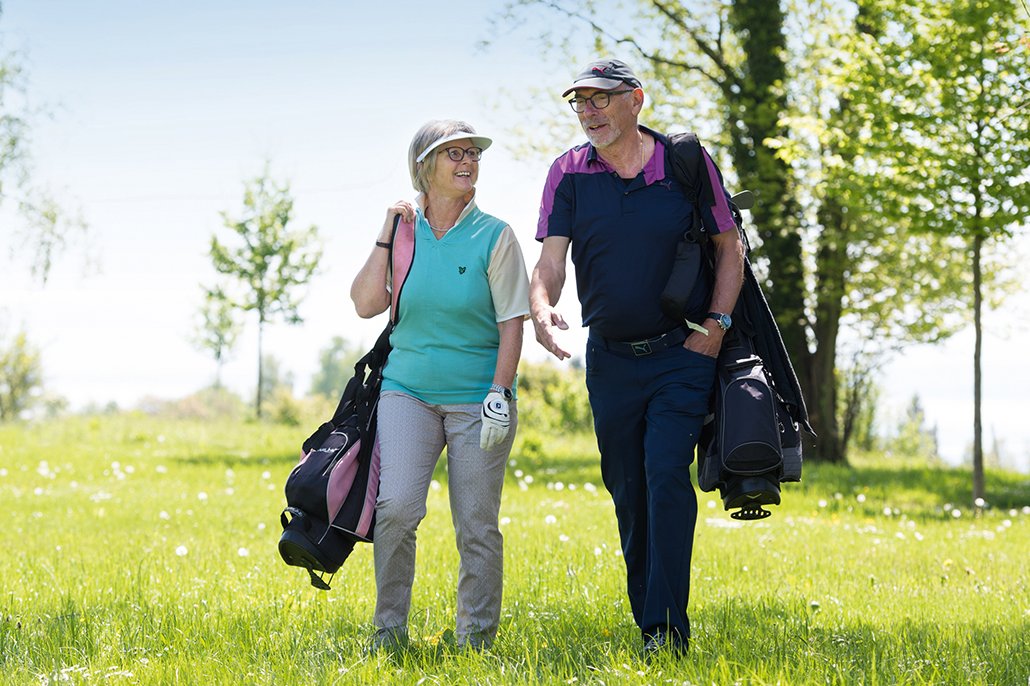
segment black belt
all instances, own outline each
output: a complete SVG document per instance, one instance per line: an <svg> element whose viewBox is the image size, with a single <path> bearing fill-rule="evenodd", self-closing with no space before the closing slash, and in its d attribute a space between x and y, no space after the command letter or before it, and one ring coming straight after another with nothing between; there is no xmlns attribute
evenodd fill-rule
<svg viewBox="0 0 1030 686"><path fill-rule="evenodd" d="M637 356L646 356L682 344L687 337L687 332L682 328L678 328L659 336L652 338L635 341L617 341L600 336L592 332L588 335L588 339L602 346L607 350L623 354Z"/></svg>

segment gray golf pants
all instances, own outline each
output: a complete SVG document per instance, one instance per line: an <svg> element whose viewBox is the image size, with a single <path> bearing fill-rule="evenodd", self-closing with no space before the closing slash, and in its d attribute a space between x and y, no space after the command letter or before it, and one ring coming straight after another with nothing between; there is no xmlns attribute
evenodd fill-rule
<svg viewBox="0 0 1030 686"><path fill-rule="evenodd" d="M481 404L430 405L401 392L387 391L380 396L378 415L380 451L380 480L373 545L377 594L374 624L378 629L407 628L415 569L416 529L426 513L426 501L434 469L445 445L448 453L448 475L450 506L460 560L457 594L456 634L460 644L467 640L492 642L497 630L502 599L503 543L497 522L505 468L517 426L515 402L510 402L511 428L504 442L488 452L480 448Z"/></svg>

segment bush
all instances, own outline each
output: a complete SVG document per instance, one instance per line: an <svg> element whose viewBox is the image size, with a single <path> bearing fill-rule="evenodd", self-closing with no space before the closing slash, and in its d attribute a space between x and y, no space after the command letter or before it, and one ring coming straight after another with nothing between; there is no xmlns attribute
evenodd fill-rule
<svg viewBox="0 0 1030 686"><path fill-rule="evenodd" d="M577 433L593 431L593 423L583 369L562 368L550 363L529 363L523 362L520 366L518 381L519 424L527 429L533 429L544 432Z"/></svg>

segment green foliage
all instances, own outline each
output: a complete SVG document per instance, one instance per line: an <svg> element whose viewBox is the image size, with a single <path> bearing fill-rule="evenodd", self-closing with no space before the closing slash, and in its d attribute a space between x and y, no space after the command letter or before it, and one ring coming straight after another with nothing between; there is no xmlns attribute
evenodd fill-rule
<svg viewBox="0 0 1030 686"><path fill-rule="evenodd" d="M927 426L925 414L918 395L913 395L901 418L898 422L896 430L886 439L885 450L887 455L907 459L915 459L922 463L935 463L939 461L937 432L935 427Z"/></svg>
<svg viewBox="0 0 1030 686"><path fill-rule="evenodd" d="M268 402L281 391L285 391L286 395L292 396L293 388L295 382L293 374L289 371L284 369L280 360L271 355L265 355L262 359L262 378L263 382L260 391L260 399L262 406Z"/></svg>
<svg viewBox="0 0 1030 686"><path fill-rule="evenodd" d="M1030 492L1025 476L992 471L997 490L981 512L954 504L969 501L969 484L963 471L855 457L858 469L823 464L806 466L805 482L785 488L783 502L768 520L744 524L730 520L713 495L701 493L690 607L693 633L689 657L644 662L625 593L625 573L611 501L599 481L597 458L588 436L551 436L538 463L514 453L503 496L500 525L505 539L505 592L498 642L486 653L458 651L447 639L453 627L458 564L445 475L429 492L426 517L420 526L409 650L365 656L375 599L371 546L359 545L325 594L310 587L304 571L286 567L276 554L283 483L296 461L303 431L279 425L172 421L125 415L71 420L56 425L0 426L0 499L14 512L25 512L0 530L0 576L5 582L0 608L0 683L233 684L700 684L1013 684L1025 682L1029 620L1023 611L1030 574L1024 560L1030 536Z"/></svg>
<svg viewBox="0 0 1030 686"><path fill-rule="evenodd" d="M271 179L267 166L262 175L245 184L243 212L238 219L223 213L224 224L235 236L235 245L223 243L217 236L212 236L209 253L215 270L227 279L228 284L212 290L212 297L232 304L237 310L257 312L259 350L258 390L256 394L256 413L260 418L264 387L262 376L262 343L265 324L281 316L288 325L303 322L298 309L302 298L301 290L316 272L322 250L315 225L301 231L288 227L293 215L293 201L287 183L280 184Z"/></svg>
<svg viewBox="0 0 1030 686"><path fill-rule="evenodd" d="M239 396L223 387L214 386L202 389L183 398L172 400L164 400L153 398L145 399L138 404L139 410L153 416L178 420L223 421L240 421L247 417L247 407Z"/></svg>
<svg viewBox="0 0 1030 686"><path fill-rule="evenodd" d="M26 334L22 330L6 341L0 340L0 421L9 421L17 419L32 406L40 393L43 380L41 354L38 348L29 342Z"/></svg>
<svg viewBox="0 0 1030 686"><path fill-rule="evenodd" d="M312 379L310 393L338 400L344 389L346 384L354 374L354 366L358 360L364 353L357 345L339 336L334 336L327 347L323 348L319 354L319 366Z"/></svg>
<svg viewBox="0 0 1030 686"><path fill-rule="evenodd" d="M566 433L589 432L593 431L593 422L582 369L559 367L551 363L532 363L524 361L519 365L518 384L518 407L520 427L545 433Z"/></svg>
<svg viewBox="0 0 1030 686"><path fill-rule="evenodd" d="M21 56L4 51L2 31L0 34L0 206L9 201L18 207L17 212L25 224L16 226L9 234L13 241L9 246L13 254L23 251L30 255L30 273L45 286L57 258L77 242L83 247L90 228L81 213L63 207L50 191L32 186L30 143L33 118L38 115L28 104L28 79ZM88 265L91 259L87 249L84 262Z"/></svg>
<svg viewBox="0 0 1030 686"><path fill-rule="evenodd" d="M294 230L288 226L293 216L293 203L288 183L279 184L270 178L267 168L263 174L245 184L243 213L237 219L223 212L225 226L235 234L236 247L225 244L214 235L211 240L210 257L217 272L233 281L237 288L230 293L214 291L240 309L256 312L262 323L281 315L287 323L297 324L303 321L299 313L301 298L299 288L307 284L316 271L321 252L316 227L312 226L304 230Z"/></svg>
<svg viewBox="0 0 1030 686"><path fill-rule="evenodd" d="M224 295L222 290L218 289L211 291L205 289L205 298L199 313L200 321L196 326L192 340L195 347L199 350L211 353L216 363L216 388L221 386L221 368L235 345L243 325L235 316L235 307Z"/></svg>

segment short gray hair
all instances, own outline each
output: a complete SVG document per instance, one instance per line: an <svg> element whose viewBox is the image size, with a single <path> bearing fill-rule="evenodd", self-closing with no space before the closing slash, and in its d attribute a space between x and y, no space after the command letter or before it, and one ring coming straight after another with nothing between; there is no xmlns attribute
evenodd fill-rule
<svg viewBox="0 0 1030 686"><path fill-rule="evenodd" d="M410 144L408 154L409 171L414 189L422 194L428 192L429 186L429 180L435 170L436 155L429 155L421 162L416 161L429 145L442 138L460 132L472 135L476 133L473 127L464 121L454 120L435 120L426 123L417 131Z"/></svg>

